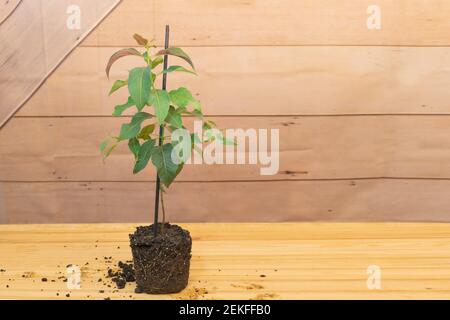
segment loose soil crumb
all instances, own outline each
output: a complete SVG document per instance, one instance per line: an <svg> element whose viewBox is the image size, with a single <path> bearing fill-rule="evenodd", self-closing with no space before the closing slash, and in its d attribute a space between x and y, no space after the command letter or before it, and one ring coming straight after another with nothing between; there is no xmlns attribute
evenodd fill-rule
<svg viewBox="0 0 450 320"><path fill-rule="evenodd" d="M121 261L120 260L118 264L119 270L117 271L112 270L114 269L108 268L108 273L107 278L111 278L111 279L116 285L118 289L122 289L125 288L127 282L135 282L135 272L133 266L133 264L129 263L125 263Z"/></svg>
<svg viewBox="0 0 450 320"><path fill-rule="evenodd" d="M30 278L36 275L35 274L34 272L26 272L21 276L24 278Z"/></svg>

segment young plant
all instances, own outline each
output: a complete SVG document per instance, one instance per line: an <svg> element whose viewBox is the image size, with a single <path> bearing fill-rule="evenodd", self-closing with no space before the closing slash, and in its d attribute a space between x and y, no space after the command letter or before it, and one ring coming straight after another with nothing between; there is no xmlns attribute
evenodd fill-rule
<svg viewBox="0 0 450 320"><path fill-rule="evenodd" d="M203 121L203 129L208 130L216 127L215 123L205 119L202 112L201 104L187 88L183 87L168 91L157 88L155 84L158 77L164 74L182 72L196 75L194 64L188 55L181 48L171 47L151 53L156 47L148 40L135 33L134 38L143 49L142 52L133 48L122 49L112 55L106 67L106 72L108 79L111 66L119 59L126 56L134 56L141 59L142 65L129 70L128 79L115 81L109 93L109 95L120 89L128 88L129 96L126 102L115 107L113 116L120 117L125 110L132 108L135 112L130 122L122 125L119 134L102 142L100 148L104 158L109 156L119 143L126 142L135 159L133 173L136 174L142 171L151 162L155 167L162 185L160 190L164 193L164 187L168 188L183 168L184 162L173 161L172 152L179 141L172 141L169 133L177 129L187 130L182 121L187 117L194 117ZM189 155L195 147L196 143L208 142L217 139L226 142L222 135L208 135L204 138L188 132L191 139ZM188 64L189 68L178 65L173 65L163 70L164 55L174 56L181 59ZM164 226L165 214L163 197L161 192L161 202L163 209L163 224ZM165 132L163 136L158 133Z"/></svg>

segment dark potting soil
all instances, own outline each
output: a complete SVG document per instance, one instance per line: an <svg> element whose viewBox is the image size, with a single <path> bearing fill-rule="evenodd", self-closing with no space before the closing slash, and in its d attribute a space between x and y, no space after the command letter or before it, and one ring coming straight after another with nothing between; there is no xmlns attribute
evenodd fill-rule
<svg viewBox="0 0 450 320"><path fill-rule="evenodd" d="M153 225L149 226L142 226L137 228L134 234L130 234L130 242L132 250L135 271L136 285L136 294L141 292L157 294L170 293L177 293L184 289L187 285L188 281L192 242L189 232L176 225L172 225L168 223L164 224L164 228L161 223L158 226L158 233L155 238L153 231Z"/></svg>
<svg viewBox="0 0 450 320"><path fill-rule="evenodd" d="M115 282L118 289L123 289L125 286L127 282L134 282L135 280L135 272L132 264L125 263L121 261L120 260L118 264L119 270L120 271L113 271L112 269L108 269L108 277L114 282ZM101 281L101 279L98 280Z"/></svg>

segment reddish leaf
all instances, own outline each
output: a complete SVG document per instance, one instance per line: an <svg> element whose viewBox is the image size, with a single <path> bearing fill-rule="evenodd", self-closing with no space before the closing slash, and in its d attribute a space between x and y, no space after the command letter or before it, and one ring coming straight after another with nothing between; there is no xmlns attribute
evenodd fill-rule
<svg viewBox="0 0 450 320"><path fill-rule="evenodd" d="M149 41L138 34L134 34L133 37L139 45L145 46L147 45Z"/></svg>
<svg viewBox="0 0 450 320"><path fill-rule="evenodd" d="M190 64L193 69L195 70L195 68L192 61L188 55L180 48L174 47L172 47L167 49L161 50L155 54L157 55L155 56L172 55L181 58Z"/></svg>
<svg viewBox="0 0 450 320"><path fill-rule="evenodd" d="M109 60L109 61L106 67L106 72L108 79L109 77L109 73L110 69L114 62L123 57L131 55L139 56L143 56L142 55L140 52L133 48L128 48L126 49L122 49L113 54Z"/></svg>

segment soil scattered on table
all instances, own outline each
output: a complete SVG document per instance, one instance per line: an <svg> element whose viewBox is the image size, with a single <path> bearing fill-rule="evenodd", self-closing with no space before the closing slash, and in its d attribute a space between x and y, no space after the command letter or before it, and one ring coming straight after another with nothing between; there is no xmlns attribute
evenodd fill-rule
<svg viewBox="0 0 450 320"><path fill-rule="evenodd" d="M113 269L109 268L108 269L108 273L107 278L111 278L111 279L116 285L118 289L122 289L125 288L127 282L135 282L135 273L134 268L132 263L125 263L119 260L118 264L119 270L115 271Z"/></svg>

